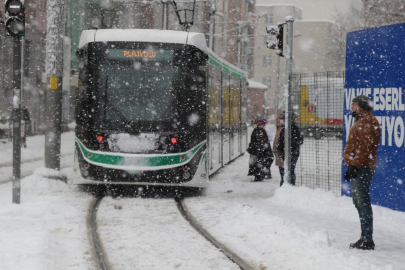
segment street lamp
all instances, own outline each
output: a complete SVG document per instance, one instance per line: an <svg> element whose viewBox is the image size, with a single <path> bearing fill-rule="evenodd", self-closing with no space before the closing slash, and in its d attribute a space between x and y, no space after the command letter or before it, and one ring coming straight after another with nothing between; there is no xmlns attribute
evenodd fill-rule
<svg viewBox="0 0 405 270"><path fill-rule="evenodd" d="M193 25L194 17L195 10L196 0L194 0L192 4L192 8L188 8L186 7L191 3L184 3L182 4L187 6L182 9L178 9L177 5L175 1L176 0L172 0L171 3L172 4L179 21L179 23L182 27L184 31L188 31L191 27Z"/></svg>

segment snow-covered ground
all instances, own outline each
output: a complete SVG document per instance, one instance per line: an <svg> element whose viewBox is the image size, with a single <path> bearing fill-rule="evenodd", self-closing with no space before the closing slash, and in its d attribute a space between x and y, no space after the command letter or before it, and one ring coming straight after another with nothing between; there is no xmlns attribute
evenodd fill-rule
<svg viewBox="0 0 405 270"><path fill-rule="evenodd" d="M286 185L279 187L280 178L276 167L272 167L273 178L261 183L254 183L246 176L248 159L247 154L227 166L211 180L205 196L184 199L188 210L213 236L258 269L309 269L367 269L398 270L405 269L405 213L373 205L375 225L373 234L377 249L373 251L349 250L348 245L359 238L360 228L358 217L350 197L337 197L330 192ZM22 180L21 205L11 204L11 183L0 184L0 269L73 269L77 270L98 269L93 260L86 224L86 215L91 196L63 182L46 178L47 172L42 169L43 161L36 161L37 171ZM189 226L178 213L173 200L166 198L123 198L119 200L108 197L101 202L99 216L101 240L107 252L108 260L119 269L238 269ZM74 133L65 133L62 140L62 151L66 156L63 172L70 179L76 176L72 173ZM43 136L28 138L28 148L23 150L23 160L37 159L43 155ZM3 143L0 147L0 165L11 161L11 153ZM9 172L0 174L0 181L9 176ZM115 205L120 205L123 209L116 209ZM2 169L12 170L4 165Z"/></svg>
<svg viewBox="0 0 405 270"><path fill-rule="evenodd" d="M44 153L44 135L39 135L37 136L33 136L27 137L27 148L21 148L21 158L22 162L37 160L43 159ZM67 132L61 134L61 153L62 157L64 156L71 155L73 158L74 142L74 132ZM12 142L4 141L6 143L0 142L0 166L8 165L12 165L13 155L13 151Z"/></svg>
<svg viewBox="0 0 405 270"><path fill-rule="evenodd" d="M21 174L22 178L33 174L36 169L44 166L43 157L44 159L44 136L34 136L30 137L27 137L27 148L21 148L21 160L23 164L21 167ZM12 168L13 156L13 151L12 142L8 142L4 143L0 142L0 183L8 182L12 180L13 172ZM72 166L74 146L74 132L68 132L66 133L62 133L61 138L62 142L61 147L61 168Z"/></svg>

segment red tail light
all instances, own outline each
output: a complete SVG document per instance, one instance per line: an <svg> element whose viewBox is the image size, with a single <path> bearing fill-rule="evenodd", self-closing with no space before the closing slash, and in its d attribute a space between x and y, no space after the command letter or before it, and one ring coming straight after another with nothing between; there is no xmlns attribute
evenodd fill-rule
<svg viewBox="0 0 405 270"><path fill-rule="evenodd" d="M102 142L104 138L102 137L104 136L99 135L98 137L97 135L97 140L100 142Z"/></svg>
<svg viewBox="0 0 405 270"><path fill-rule="evenodd" d="M81 128L80 133L84 134L86 132L82 129Z"/></svg>
<svg viewBox="0 0 405 270"><path fill-rule="evenodd" d="M177 139L173 137L171 140L172 145L173 144L177 143Z"/></svg>

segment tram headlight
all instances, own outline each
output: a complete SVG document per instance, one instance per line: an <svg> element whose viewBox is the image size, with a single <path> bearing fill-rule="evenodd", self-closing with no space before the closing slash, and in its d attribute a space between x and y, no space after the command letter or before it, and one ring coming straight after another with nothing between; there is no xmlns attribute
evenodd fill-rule
<svg viewBox="0 0 405 270"><path fill-rule="evenodd" d="M87 169L83 169L82 172L83 176L87 177L89 175L89 171Z"/></svg>

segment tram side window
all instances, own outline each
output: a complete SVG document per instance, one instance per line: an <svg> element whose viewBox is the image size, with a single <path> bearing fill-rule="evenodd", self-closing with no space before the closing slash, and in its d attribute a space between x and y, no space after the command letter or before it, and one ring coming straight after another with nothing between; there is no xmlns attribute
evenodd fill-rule
<svg viewBox="0 0 405 270"><path fill-rule="evenodd" d="M206 87L207 71L207 62L208 58L206 54L201 51L196 49L192 49L190 53L190 69L193 75L191 88L195 90L198 90L195 88L201 89Z"/></svg>
<svg viewBox="0 0 405 270"><path fill-rule="evenodd" d="M241 80L238 79L236 83L236 88L237 86L236 92L237 90L236 101L236 121L237 125L240 125L241 123L241 90L240 86L241 84Z"/></svg>
<svg viewBox="0 0 405 270"><path fill-rule="evenodd" d="M76 113L76 122L78 127L83 128L88 124L88 115L89 105L87 101L88 94L87 92L88 86L87 88L88 80L88 61L87 46L86 46L79 50L78 50L76 54L79 59L79 74L78 87L76 97L76 103L75 107Z"/></svg>
<svg viewBox="0 0 405 270"><path fill-rule="evenodd" d="M190 97L193 102L191 103L197 106L191 110L198 111L199 117L206 117L206 102L207 102L206 98L208 94L207 91L207 79L208 81L207 74L207 55L200 50L192 48L190 52L190 71L191 75L189 79L191 95Z"/></svg>
<svg viewBox="0 0 405 270"><path fill-rule="evenodd" d="M229 113L230 106L229 93L229 86L230 84L229 79L229 75L224 74L223 76L222 83L222 122L224 126L227 126L228 125L230 120Z"/></svg>
<svg viewBox="0 0 405 270"><path fill-rule="evenodd" d="M210 79L210 87L209 85L210 93L209 91L210 99L210 104L209 102L210 110L210 115L211 119L210 124L212 126L219 127L221 120L220 102L221 102L220 94L221 88L220 89L221 84L220 79L221 73L219 69L212 65L210 65L210 71L209 69Z"/></svg>

